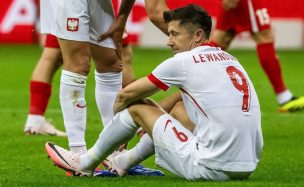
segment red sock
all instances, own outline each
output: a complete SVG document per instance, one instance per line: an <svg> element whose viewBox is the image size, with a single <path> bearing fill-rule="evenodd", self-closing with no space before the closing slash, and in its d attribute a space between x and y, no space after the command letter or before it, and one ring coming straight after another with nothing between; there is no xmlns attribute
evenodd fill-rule
<svg viewBox="0 0 304 187"><path fill-rule="evenodd" d="M40 115L44 115L44 114L46 110L51 93L51 85L47 83L35 81L30 81L30 109L29 113L32 114Z"/></svg>
<svg viewBox="0 0 304 187"><path fill-rule="evenodd" d="M264 44L258 44L257 47L257 51L260 63L271 83L275 92L276 93L280 93L286 90L286 88L285 84L283 80L281 69L278 58L277 58L273 43L266 43Z"/></svg>

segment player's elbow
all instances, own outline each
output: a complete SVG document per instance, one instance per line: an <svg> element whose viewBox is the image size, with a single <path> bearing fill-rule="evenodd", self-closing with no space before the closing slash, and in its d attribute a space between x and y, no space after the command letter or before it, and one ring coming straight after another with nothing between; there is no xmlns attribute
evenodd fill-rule
<svg viewBox="0 0 304 187"><path fill-rule="evenodd" d="M153 8L148 8L147 10L147 14L152 23L155 23L153 24L158 25L156 24L163 20L163 11L159 10L161 9Z"/></svg>
<svg viewBox="0 0 304 187"><path fill-rule="evenodd" d="M118 93L116 101L117 103L121 103L126 104L126 105L130 103L131 98L132 100L132 95L133 94L129 93L123 89Z"/></svg>

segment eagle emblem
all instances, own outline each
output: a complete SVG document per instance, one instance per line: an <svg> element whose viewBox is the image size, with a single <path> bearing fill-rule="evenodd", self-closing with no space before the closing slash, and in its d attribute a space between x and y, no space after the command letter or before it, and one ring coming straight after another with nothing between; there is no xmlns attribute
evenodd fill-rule
<svg viewBox="0 0 304 187"><path fill-rule="evenodd" d="M79 18L67 18L67 30L73 32L78 31L79 25Z"/></svg>

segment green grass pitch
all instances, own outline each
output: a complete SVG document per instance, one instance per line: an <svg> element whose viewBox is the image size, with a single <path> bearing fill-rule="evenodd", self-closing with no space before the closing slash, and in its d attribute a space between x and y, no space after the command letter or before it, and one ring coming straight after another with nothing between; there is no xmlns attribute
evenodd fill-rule
<svg viewBox="0 0 304 187"><path fill-rule="evenodd" d="M66 177L64 171L54 166L47 156L44 150L45 142L52 141L67 148L67 139L58 137L38 136L27 136L22 133L28 110L29 98L29 82L32 71L41 53L41 48L37 46L0 46L0 121L0 186L102 186L181 186L279 186L304 186L304 112L278 114L275 96L267 79L259 65L255 51L241 50L234 50L230 51L243 65L251 78L259 97L262 113L262 126L264 138L264 147L262 159L256 171L248 181L216 182L190 182L179 178L165 171L166 177L136 177L128 176L121 178L88 178ZM304 95L304 50L292 50L290 51L279 51L284 77L289 88L295 95ZM158 63L172 55L168 49L151 49L135 48L133 65L138 78L149 73ZM97 138L102 128L94 97L94 80L91 73L88 80L86 93L88 112L86 138L88 147L91 147ZM53 81L53 91L46 117L51 119L58 128L63 129L63 121L58 100L59 82L60 73L57 73ZM157 168L154 163L154 158L150 158L143 163L147 167ZM161 91L153 98L158 100L169 94ZM135 144L138 138L131 141L131 146Z"/></svg>

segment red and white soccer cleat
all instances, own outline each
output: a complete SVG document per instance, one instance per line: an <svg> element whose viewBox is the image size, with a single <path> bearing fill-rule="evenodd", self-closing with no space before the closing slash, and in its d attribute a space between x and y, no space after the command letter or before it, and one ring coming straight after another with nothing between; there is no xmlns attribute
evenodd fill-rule
<svg viewBox="0 0 304 187"><path fill-rule="evenodd" d="M127 151L125 150L121 150L123 151L115 151L105 159L102 163L103 166L107 168L110 172L114 172L115 173L119 176L125 176L127 172L127 171L124 170L118 167L115 157L123 153Z"/></svg>
<svg viewBox="0 0 304 187"><path fill-rule="evenodd" d="M61 147L49 142L47 142L45 146L46 151L49 157L54 163L54 164L60 168L61 168L70 173L74 176L91 176L93 175L93 171L91 171L81 170L80 165L80 154L69 151Z"/></svg>

